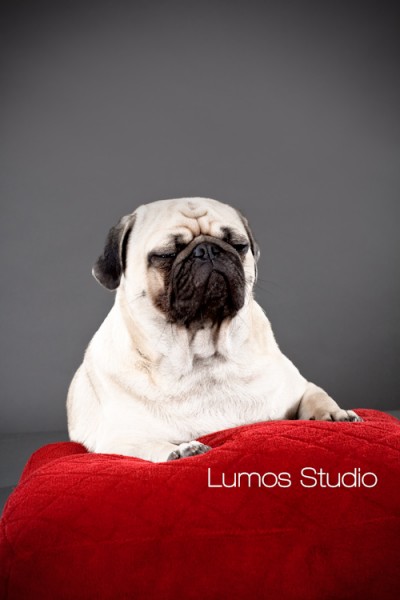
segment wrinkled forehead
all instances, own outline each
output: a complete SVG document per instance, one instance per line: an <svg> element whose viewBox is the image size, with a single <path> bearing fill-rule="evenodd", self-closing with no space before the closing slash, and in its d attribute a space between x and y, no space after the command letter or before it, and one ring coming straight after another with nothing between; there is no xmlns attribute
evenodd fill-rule
<svg viewBox="0 0 400 600"><path fill-rule="evenodd" d="M141 207L140 219L145 230L149 232L149 242L167 242L173 238L177 239L186 244L199 235L207 235L215 237L223 237L227 232L233 235L237 235L247 238L244 226L240 217L236 210L230 206L211 199L200 198L183 199L159 201Z"/></svg>

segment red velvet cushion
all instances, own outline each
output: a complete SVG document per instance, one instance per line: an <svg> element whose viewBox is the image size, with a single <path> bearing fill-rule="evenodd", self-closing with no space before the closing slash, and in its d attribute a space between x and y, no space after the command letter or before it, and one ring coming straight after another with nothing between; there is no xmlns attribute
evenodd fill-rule
<svg viewBox="0 0 400 600"><path fill-rule="evenodd" d="M76 443L51 444L37 451L28 462L19 484L6 505L1 524L0 553L0 598L31 600L132 599L294 599L298 600L351 599L400 599L400 421L377 411L360 410L364 423L339 423L292 421L260 423L219 432L202 438L213 450L197 457L157 464L133 458L88 453ZM375 473L379 481L375 487L338 488L302 487L300 480L310 485L314 481L300 476L302 468L324 469L336 483L338 474L356 470ZM251 487L241 478L241 488L208 487L208 468L211 468L211 484L220 485L223 472L229 485L235 472L290 473L291 487L259 487L253 475ZM270 486L274 481L273 474L263 479ZM372 475L365 477L366 485L373 485Z"/></svg>

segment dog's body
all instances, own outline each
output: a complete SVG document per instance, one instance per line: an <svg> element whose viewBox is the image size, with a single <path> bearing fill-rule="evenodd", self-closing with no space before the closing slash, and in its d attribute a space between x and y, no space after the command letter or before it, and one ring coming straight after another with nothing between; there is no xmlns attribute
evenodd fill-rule
<svg viewBox="0 0 400 600"><path fill-rule="evenodd" d="M245 219L231 207L210 199L194 198L162 201L140 207L111 230L104 253L95 266L94 275L106 287L117 290L114 306L89 345L82 363L71 384L68 396L68 425L71 439L82 443L91 451L135 456L157 462L202 453L209 448L194 440L204 434L234 426L266 420L291 418L333 420L360 420L354 412L342 410L322 389L305 380L296 368L280 351L275 341L269 321L253 297L258 251Z"/></svg>

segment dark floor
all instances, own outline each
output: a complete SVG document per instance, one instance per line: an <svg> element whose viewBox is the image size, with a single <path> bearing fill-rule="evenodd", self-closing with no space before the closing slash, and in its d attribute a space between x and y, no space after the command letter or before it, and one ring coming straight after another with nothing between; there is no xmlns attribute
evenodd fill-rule
<svg viewBox="0 0 400 600"><path fill-rule="evenodd" d="M21 433L0 435L0 515L8 497L16 485L23 469L27 461L33 452L44 445L57 442L68 441L68 435L66 431L53 432ZM400 419L400 410L395 411L385 411Z"/></svg>

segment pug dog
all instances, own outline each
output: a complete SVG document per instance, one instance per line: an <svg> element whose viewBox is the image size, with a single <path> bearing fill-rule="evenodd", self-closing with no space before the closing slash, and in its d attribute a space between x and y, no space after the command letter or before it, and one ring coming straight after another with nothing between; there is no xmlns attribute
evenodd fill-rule
<svg viewBox="0 0 400 600"><path fill-rule="evenodd" d="M268 318L253 296L259 250L245 217L231 206L209 198L184 198L159 201L140 206L131 214L123 217L109 232L104 250L93 268L94 278L109 290L116 290L114 305L88 346L84 358L71 383L67 400L69 439L83 444L90 452L126 455L156 462L178 459L204 453L210 449L195 438L223 429L268 420L296 419L331 421L361 421L355 412L343 409L321 388L305 379L277 345Z"/></svg>

